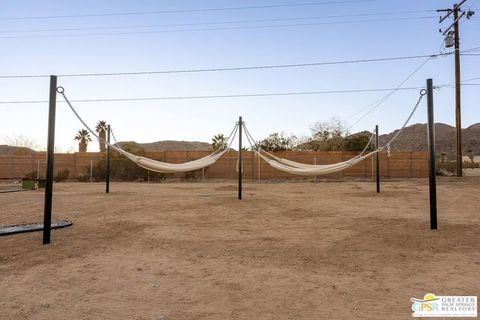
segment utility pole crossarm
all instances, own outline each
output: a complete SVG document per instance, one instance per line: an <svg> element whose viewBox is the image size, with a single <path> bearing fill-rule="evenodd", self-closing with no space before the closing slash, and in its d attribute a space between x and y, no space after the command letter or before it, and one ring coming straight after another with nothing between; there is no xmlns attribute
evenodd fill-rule
<svg viewBox="0 0 480 320"><path fill-rule="evenodd" d="M452 24L445 30L443 31L443 35L446 35L450 29L456 25L456 23L457 25L459 21L466 13L467 12L462 12L462 14L456 18Z"/></svg>

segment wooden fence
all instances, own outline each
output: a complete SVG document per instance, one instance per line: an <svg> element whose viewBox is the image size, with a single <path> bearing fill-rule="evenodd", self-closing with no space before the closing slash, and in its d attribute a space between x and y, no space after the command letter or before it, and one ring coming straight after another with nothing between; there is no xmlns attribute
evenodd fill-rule
<svg viewBox="0 0 480 320"><path fill-rule="evenodd" d="M385 178L419 178L428 176L428 154L424 152L392 152L389 156L383 152L380 157L381 165L380 175ZM16 179L23 178L26 174L39 170L40 175L45 175L46 161L46 153L35 153L31 155L6 155L0 156L0 179ZM81 174L88 175L90 166L95 165L100 161L104 161L104 155L100 153L71 153L67 154L55 154L55 160L54 173L66 169L70 171L69 179L77 179ZM271 167L252 152L245 151L243 157L244 175L245 179L265 180L276 179L302 179L306 178L279 171ZM300 162L311 164L326 164L335 163L347 160L358 154L354 152L302 152L289 151L275 153L277 156ZM226 154L214 164L204 170L203 174L197 175L206 179L235 179L237 175L237 152L233 151ZM333 179L341 179L345 177L372 179L375 173L374 156L347 170L321 177ZM167 151L165 152L147 152L146 157L161 159L167 162L180 163L200 158L210 153L205 151ZM178 179L184 178L186 174L174 174L167 177Z"/></svg>

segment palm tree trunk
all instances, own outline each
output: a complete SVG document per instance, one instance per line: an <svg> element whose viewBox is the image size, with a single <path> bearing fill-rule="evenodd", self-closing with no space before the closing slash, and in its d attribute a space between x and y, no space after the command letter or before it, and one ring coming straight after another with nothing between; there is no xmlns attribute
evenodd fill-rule
<svg viewBox="0 0 480 320"><path fill-rule="evenodd" d="M82 153L87 152L87 144L83 141L82 140L79 144L79 152Z"/></svg>
<svg viewBox="0 0 480 320"><path fill-rule="evenodd" d="M102 142L106 140L106 132L103 130L102 129L99 133L100 140L99 141L99 148L101 152L105 152L106 150L106 146L104 142Z"/></svg>

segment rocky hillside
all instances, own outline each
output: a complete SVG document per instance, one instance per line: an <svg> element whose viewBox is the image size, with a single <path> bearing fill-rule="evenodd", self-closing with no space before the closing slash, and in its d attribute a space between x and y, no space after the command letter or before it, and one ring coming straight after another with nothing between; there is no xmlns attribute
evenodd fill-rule
<svg viewBox="0 0 480 320"><path fill-rule="evenodd" d="M392 145L392 150L409 151L427 151L427 124L415 124L405 128L401 134ZM446 153L448 158L452 159L455 158L456 147L455 144L455 127L441 123L435 123L436 149L436 154ZM468 155L468 150L472 150L475 155L480 155L480 122L462 130L463 155ZM386 143L397 131L380 136L380 144Z"/></svg>
<svg viewBox="0 0 480 320"><path fill-rule="evenodd" d="M6 145L0 145L0 155L26 155L34 153L35 151L31 149L23 147L18 147Z"/></svg>

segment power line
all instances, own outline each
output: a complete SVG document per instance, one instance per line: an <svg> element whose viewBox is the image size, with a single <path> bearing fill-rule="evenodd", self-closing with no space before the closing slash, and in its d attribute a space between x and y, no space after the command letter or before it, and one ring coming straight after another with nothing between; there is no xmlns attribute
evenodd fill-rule
<svg viewBox="0 0 480 320"><path fill-rule="evenodd" d="M369 105L367 107L362 109L356 113L354 114L356 115L365 111L368 111L364 114L347 129L351 129L353 127L369 115L379 107L391 96L398 91L395 89L380 99ZM428 58L423 62L412 72L400 83L398 84L396 88L400 88L410 79L421 69L429 62L431 58ZM347 118L351 118L353 116L351 116Z"/></svg>
<svg viewBox="0 0 480 320"><path fill-rule="evenodd" d="M85 14L71 15L38 16L8 17L0 18L0 20L26 20L49 19L76 18L96 17L117 16L147 15L165 14L186 13L205 12L230 11L260 9L285 8L298 7L319 6L323 5L346 4L370 2L373 2L377 0L352 0L348 1L331 1L311 2L292 4L282 4L264 5L248 6L232 7L210 8L175 10L151 11L130 12L116 13Z"/></svg>
<svg viewBox="0 0 480 320"><path fill-rule="evenodd" d="M106 36L131 35L138 34L176 33L187 32L225 31L230 30L257 29L264 29L284 27L297 27L321 25L355 24L360 23L382 22L386 22L404 20L419 20L434 19L438 17L434 16L425 16L423 17L408 17L402 18L380 19L339 21L329 22L295 23L297 24L279 24L271 25L249 26L226 27L216 28L205 28L165 30L145 31L106 32L100 33L78 33L54 35L37 35L15 36L1 36L0 39L14 39L37 38L46 38L83 37Z"/></svg>
<svg viewBox="0 0 480 320"><path fill-rule="evenodd" d="M441 53L443 54L423 55L401 56L396 57L376 58L364 59L346 60L323 62L287 64L252 66L218 68L194 69L172 70L147 71L133 72L92 73L70 74L57 74L58 77L84 77L107 76L125 76L146 75L167 74L190 73L216 72L235 71L270 69L293 68L335 65L363 63L380 62L406 60L430 58L441 57L450 55L453 53ZM36 78L47 78L51 75L42 74L38 75L0 75L0 79Z"/></svg>
<svg viewBox="0 0 480 320"><path fill-rule="evenodd" d="M122 98L91 99L85 99L71 100L71 102L80 103L105 102L119 102L142 101L174 100L185 100L208 99L235 98L260 97L283 96L313 95L324 94L358 93L379 92L397 90L419 90L425 87L404 87L402 88L381 88L361 89L339 90L315 91L291 92L262 93L244 94L220 95L190 96L157 97ZM48 103L48 100L26 100L22 101L0 101L0 104L33 104Z"/></svg>
<svg viewBox="0 0 480 320"><path fill-rule="evenodd" d="M473 77L475 78L470 78L462 80L462 83L475 80L479 80L480 78L480 77Z"/></svg>
<svg viewBox="0 0 480 320"><path fill-rule="evenodd" d="M332 94L357 93L382 92L387 91L400 90L405 91L420 90L425 88L421 86L416 87L386 88L352 89L346 90L309 91L295 92L256 93L248 94L215 95L195 96L183 96L161 97L149 97L127 98L116 98L94 99L83 99L71 100L71 102L78 103L109 102L121 102L144 101L176 100L188 100L211 99L236 98L266 97L277 96L290 96L309 95ZM0 104L45 104L49 102L48 100L19 100L15 101L0 101ZM451 85L445 84L434 86L434 89L439 89L444 87L448 87ZM461 84L464 85L478 86L479 84ZM61 103L65 101L58 100L57 102Z"/></svg>
<svg viewBox="0 0 480 320"><path fill-rule="evenodd" d="M202 22L184 23L162 24L135 25L92 27L82 27L60 28L35 29L11 30L0 31L0 34L17 33L40 32L52 32L71 31L94 30L104 30L129 29L167 27L177 27L188 26L209 25L235 24L250 23L270 22L289 21L293 21L310 20L321 19L344 18L374 16L380 16L399 15L417 13L419 11L391 11L389 12L370 13L356 14L334 15L316 16L300 17L286 18L264 19L238 20L220 21ZM417 19L435 18L435 16L429 16L427 17L404 17L402 18ZM394 20L402 17L388 19L390 20ZM342 22L333 22L336 23L344 23Z"/></svg>
<svg viewBox="0 0 480 320"><path fill-rule="evenodd" d="M474 47L476 48L471 48L466 50L462 50L461 53L470 52L475 52L480 51L480 47Z"/></svg>

